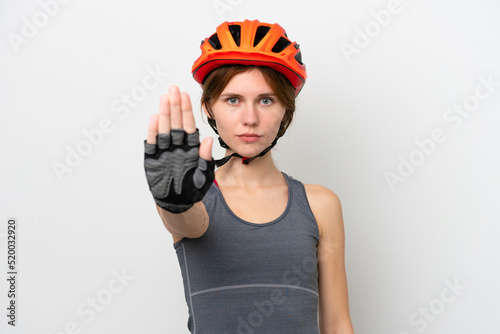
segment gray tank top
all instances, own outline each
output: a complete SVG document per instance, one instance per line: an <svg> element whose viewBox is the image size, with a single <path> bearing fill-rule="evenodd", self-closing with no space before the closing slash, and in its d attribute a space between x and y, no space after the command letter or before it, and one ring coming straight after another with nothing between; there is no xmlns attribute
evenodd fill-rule
<svg viewBox="0 0 500 334"><path fill-rule="evenodd" d="M316 253L319 240L319 233L316 221L309 206L303 184L283 173L288 185L288 202L285 210L280 217L268 223L256 224L241 219L234 214L226 203L218 187L214 183L203 200L210 218L209 227L202 237L194 239L186 238L174 244L183 277L185 296L189 311L188 327L191 333L200 334L256 334L260 333L271 334L295 333L300 334L319 334L317 317L318 305L318 262Z"/></svg>

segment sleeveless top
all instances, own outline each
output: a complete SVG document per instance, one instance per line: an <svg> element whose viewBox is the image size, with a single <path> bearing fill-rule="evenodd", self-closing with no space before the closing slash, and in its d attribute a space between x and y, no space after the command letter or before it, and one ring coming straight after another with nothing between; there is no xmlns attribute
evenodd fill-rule
<svg viewBox="0 0 500 334"><path fill-rule="evenodd" d="M184 238L174 244L182 274L187 305L189 310L188 327L192 334L233 334L238 333L293 334L319 334L318 323L318 270L317 247L319 240L318 226L308 202L303 184L283 173L288 185L288 201L285 211L276 219L270 222L257 224L240 219L231 211L214 182L203 200L209 216L209 226L204 235L198 238Z"/></svg>

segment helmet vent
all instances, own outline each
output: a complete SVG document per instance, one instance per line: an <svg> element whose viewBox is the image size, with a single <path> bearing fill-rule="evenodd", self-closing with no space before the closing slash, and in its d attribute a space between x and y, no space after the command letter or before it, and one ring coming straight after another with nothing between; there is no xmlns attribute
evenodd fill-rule
<svg viewBox="0 0 500 334"><path fill-rule="evenodd" d="M300 50L295 56L294 59L295 57L296 61L302 65L303 65L302 58Z"/></svg>
<svg viewBox="0 0 500 334"><path fill-rule="evenodd" d="M235 42L238 47L240 46L241 36L241 26L239 25L229 25L229 30Z"/></svg>
<svg viewBox="0 0 500 334"><path fill-rule="evenodd" d="M219 50L223 47L222 46L218 37L217 33L214 33L208 40L211 45L214 49Z"/></svg>
<svg viewBox="0 0 500 334"><path fill-rule="evenodd" d="M270 27L266 26L259 26L257 29L253 46L255 47L259 42L263 39L270 29Z"/></svg>
<svg viewBox="0 0 500 334"><path fill-rule="evenodd" d="M282 36L274 46L271 52L278 53L282 51L288 46L292 43L287 39L283 37Z"/></svg>

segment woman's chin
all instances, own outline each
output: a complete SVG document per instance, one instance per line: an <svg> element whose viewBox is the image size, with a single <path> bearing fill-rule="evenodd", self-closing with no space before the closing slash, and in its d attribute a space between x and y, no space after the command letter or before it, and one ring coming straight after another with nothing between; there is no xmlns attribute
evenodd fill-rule
<svg viewBox="0 0 500 334"><path fill-rule="evenodd" d="M252 148L246 147L238 147L236 150L232 151L242 156L243 157L253 157L261 153L265 148L266 147L261 147L260 145L256 145Z"/></svg>

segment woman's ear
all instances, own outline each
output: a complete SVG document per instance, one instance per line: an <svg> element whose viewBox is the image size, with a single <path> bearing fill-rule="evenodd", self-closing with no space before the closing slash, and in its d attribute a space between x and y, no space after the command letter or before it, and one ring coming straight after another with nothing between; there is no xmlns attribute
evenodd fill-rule
<svg viewBox="0 0 500 334"><path fill-rule="evenodd" d="M216 123L211 111L210 111L206 102L202 103L202 109L205 114L207 117L208 124L210 125L215 132L216 133L218 134Z"/></svg>
<svg viewBox="0 0 500 334"><path fill-rule="evenodd" d="M206 103L202 103L202 109L204 113L207 117L208 119L213 118L209 112L207 107L207 103L205 102Z"/></svg>

